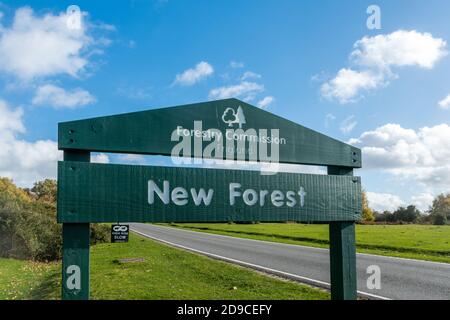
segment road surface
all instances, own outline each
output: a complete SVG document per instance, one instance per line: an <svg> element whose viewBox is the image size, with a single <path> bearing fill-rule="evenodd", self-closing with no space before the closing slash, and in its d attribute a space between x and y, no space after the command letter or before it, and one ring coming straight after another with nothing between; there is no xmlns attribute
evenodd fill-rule
<svg viewBox="0 0 450 320"><path fill-rule="evenodd" d="M224 236L184 230L168 227L136 223L130 224L132 231L167 244L213 257L314 285L328 288L330 280L329 271L329 253L327 249L316 248ZM450 300L450 264L423 261L365 254L357 254L357 265L358 291L363 296L381 299L414 299L425 300L429 299ZM367 289L367 266L378 265L381 271L381 289Z"/></svg>

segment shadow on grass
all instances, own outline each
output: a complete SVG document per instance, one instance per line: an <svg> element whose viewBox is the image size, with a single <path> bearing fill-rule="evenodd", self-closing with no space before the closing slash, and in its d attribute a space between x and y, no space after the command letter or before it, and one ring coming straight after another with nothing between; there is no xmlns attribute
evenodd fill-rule
<svg viewBox="0 0 450 320"><path fill-rule="evenodd" d="M61 272L58 267L48 272L38 286L37 286L31 290L26 298L28 300L52 300L60 298L60 282Z"/></svg>

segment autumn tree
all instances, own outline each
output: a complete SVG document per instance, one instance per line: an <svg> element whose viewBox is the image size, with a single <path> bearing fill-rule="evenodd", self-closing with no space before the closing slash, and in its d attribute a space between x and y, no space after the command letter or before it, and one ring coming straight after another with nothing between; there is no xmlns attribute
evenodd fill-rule
<svg viewBox="0 0 450 320"><path fill-rule="evenodd" d="M369 204L366 193L363 189L362 194L362 215L363 221L373 221L375 220L373 211L372 210L369 206Z"/></svg>
<svg viewBox="0 0 450 320"><path fill-rule="evenodd" d="M430 217L433 224L438 225L442 225L447 224L450 220L450 194L440 194L434 199L432 204L429 210Z"/></svg>
<svg viewBox="0 0 450 320"><path fill-rule="evenodd" d="M37 199L45 201L54 203L56 202L57 192L57 183L55 180L47 179L42 181L36 182L31 190L31 192L37 196Z"/></svg>

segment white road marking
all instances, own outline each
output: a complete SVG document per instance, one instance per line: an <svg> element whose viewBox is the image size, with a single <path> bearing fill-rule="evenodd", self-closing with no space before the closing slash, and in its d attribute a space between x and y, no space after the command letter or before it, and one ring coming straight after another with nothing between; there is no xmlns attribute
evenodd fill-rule
<svg viewBox="0 0 450 320"><path fill-rule="evenodd" d="M187 250L211 257L230 262L256 269L263 270L269 273L279 275L290 278L296 279L300 281L315 285L319 287L328 289L330 288L330 284L326 282L297 275L274 269L238 260L226 257L203 251L188 247L165 240L152 236L146 234L136 230L132 228L130 230L138 234L143 236L169 245ZM357 290L358 294L368 297L383 300L392 300L389 298ZM249 240L254 240L252 239L246 239Z"/></svg>

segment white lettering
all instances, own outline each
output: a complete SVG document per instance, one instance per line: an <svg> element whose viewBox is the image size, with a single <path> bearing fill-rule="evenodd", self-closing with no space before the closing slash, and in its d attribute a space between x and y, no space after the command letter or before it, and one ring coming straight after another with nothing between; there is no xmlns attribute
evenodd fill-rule
<svg viewBox="0 0 450 320"><path fill-rule="evenodd" d="M163 202L165 204L169 204L169 182L165 180L164 179L163 186L164 192L160 190L153 180L149 180L148 183L148 203L153 205L154 201L154 193L156 192L158 196Z"/></svg>
<svg viewBox="0 0 450 320"><path fill-rule="evenodd" d="M196 206L199 206L202 202L203 201L206 206L209 206L211 202L213 196L214 190L212 189L210 189L209 188L207 196L205 190L202 188L200 188L198 194L197 191L193 188L191 188L191 194L193 199Z"/></svg>
<svg viewBox="0 0 450 320"><path fill-rule="evenodd" d="M297 203L296 199L294 198L295 196L295 192L291 191L288 191L286 194L286 196L287 200L288 200L286 204L290 207L294 207Z"/></svg>
<svg viewBox="0 0 450 320"><path fill-rule="evenodd" d="M230 183L229 187L230 195L230 204L232 207L235 203L235 198L241 196L241 193L237 191L234 189L241 188L241 184L237 183Z"/></svg>
<svg viewBox="0 0 450 320"><path fill-rule="evenodd" d="M258 202L258 195L256 191L252 189L248 189L244 191L243 196L244 203L247 205L252 206Z"/></svg>
<svg viewBox="0 0 450 320"><path fill-rule="evenodd" d="M264 206L265 202L265 196L268 195L269 191L268 193L268 190L260 190L260 205L261 207Z"/></svg>
<svg viewBox="0 0 450 320"><path fill-rule="evenodd" d="M279 190L274 190L271 195L271 200L273 205L277 207L280 207L284 205L284 194Z"/></svg>
<svg viewBox="0 0 450 320"><path fill-rule="evenodd" d="M187 197L188 199L188 195L187 190L181 187L177 187L173 189L171 193L171 199L173 203L179 206L182 206L187 204L188 202Z"/></svg>

